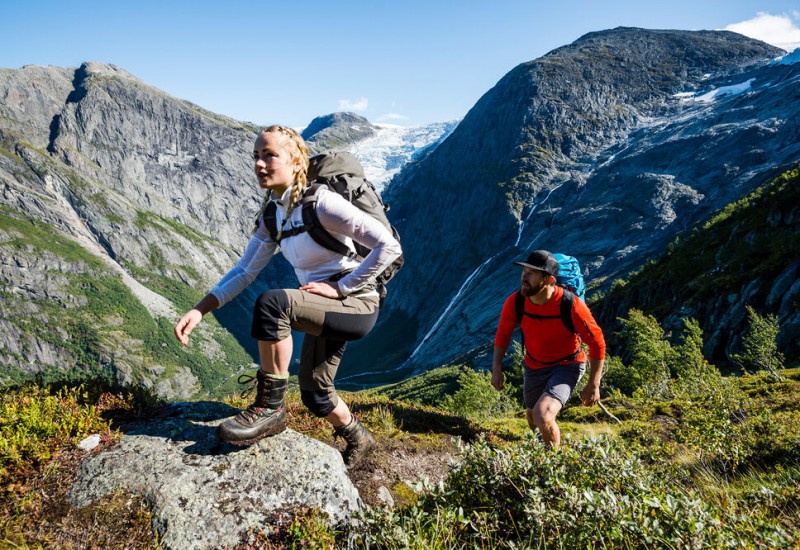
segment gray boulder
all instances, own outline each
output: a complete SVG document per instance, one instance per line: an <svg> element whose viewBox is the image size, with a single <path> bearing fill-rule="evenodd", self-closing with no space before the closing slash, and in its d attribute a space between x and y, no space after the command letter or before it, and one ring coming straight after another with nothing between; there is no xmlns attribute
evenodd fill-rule
<svg viewBox="0 0 800 550"><path fill-rule="evenodd" d="M170 549L183 549L233 546L247 539L248 534L257 528L269 531L271 526L279 521L281 514L299 506L316 508L328 514L333 523L345 521L362 505L358 493L348 477L340 454L331 446L289 430L246 448L238 448L219 441L215 435L215 427L222 419L238 412L231 407L217 402L173 403L159 418L131 427L114 449L93 455L82 463L78 477L69 494L70 503L83 507L116 490L124 489L145 499L152 509L154 527L163 546Z"/></svg>

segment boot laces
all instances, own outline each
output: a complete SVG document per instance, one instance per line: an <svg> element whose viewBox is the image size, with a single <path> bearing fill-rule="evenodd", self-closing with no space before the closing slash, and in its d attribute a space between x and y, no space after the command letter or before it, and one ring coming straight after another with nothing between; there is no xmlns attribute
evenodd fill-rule
<svg viewBox="0 0 800 550"><path fill-rule="evenodd" d="M240 374L237 380L237 383L248 386L241 392L241 398L245 398L251 394L257 387L257 376L253 376L246 374Z"/></svg>
<svg viewBox="0 0 800 550"><path fill-rule="evenodd" d="M240 395L243 399L251 395L258 385L258 380L257 376L253 376L246 374L241 374L237 380L238 383L246 386ZM241 412L238 416L247 422L251 423L260 416L264 416L262 412L267 409L263 408L254 403L245 410Z"/></svg>
<svg viewBox="0 0 800 550"><path fill-rule="evenodd" d="M251 423L260 416L264 416L263 411L270 410L254 405L252 405L237 415L249 423Z"/></svg>

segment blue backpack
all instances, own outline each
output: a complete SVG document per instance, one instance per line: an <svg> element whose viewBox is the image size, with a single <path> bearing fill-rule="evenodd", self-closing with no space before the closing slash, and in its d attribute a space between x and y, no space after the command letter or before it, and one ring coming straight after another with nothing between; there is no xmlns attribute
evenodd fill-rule
<svg viewBox="0 0 800 550"><path fill-rule="evenodd" d="M559 263L559 274L557 278L557 284L569 290L575 295L584 300L585 292L586 288L584 279L577 258L559 253L552 254Z"/></svg>

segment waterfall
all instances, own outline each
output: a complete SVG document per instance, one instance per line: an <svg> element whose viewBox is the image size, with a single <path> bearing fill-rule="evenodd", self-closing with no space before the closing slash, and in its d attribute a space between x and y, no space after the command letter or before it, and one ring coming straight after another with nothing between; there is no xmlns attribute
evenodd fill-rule
<svg viewBox="0 0 800 550"><path fill-rule="evenodd" d="M548 200L552 193L563 185L563 183L549 189L546 195L540 200L535 201L526 217L519 225L517 238L515 242L512 246L504 248L478 266L466 279L448 305L411 354L403 363L400 368L402 368L410 362L445 321L448 319L455 308L460 302L464 294L482 270L496 258L501 255L513 249L518 248L523 232L524 226L538 206L543 204ZM541 231L533 242L543 233Z"/></svg>
<svg viewBox="0 0 800 550"><path fill-rule="evenodd" d="M403 364L404 365L410 361L418 352L427 341L450 315L450 314L472 282L483 268L502 253L502 251L496 254L485 261L473 271L461 286L444 311L440 316L409 357Z"/></svg>
<svg viewBox="0 0 800 550"><path fill-rule="evenodd" d="M544 204L549 198L553 191L554 191L561 187L564 184L562 183L558 185L549 189L547 195L540 201L535 200L531 207L529 212L525 219L520 222L518 229L518 233L516 242L514 243L514 247L518 247L525 225L531 216L538 206Z"/></svg>

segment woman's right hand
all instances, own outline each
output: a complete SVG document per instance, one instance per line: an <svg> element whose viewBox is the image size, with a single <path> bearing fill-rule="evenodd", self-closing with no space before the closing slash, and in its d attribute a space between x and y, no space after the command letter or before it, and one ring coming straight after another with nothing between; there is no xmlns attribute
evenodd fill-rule
<svg viewBox="0 0 800 550"><path fill-rule="evenodd" d="M183 345L187 345L189 341L189 335L198 323L202 320L203 315L198 309L192 309L181 317L181 318L175 326L174 333L178 341Z"/></svg>

